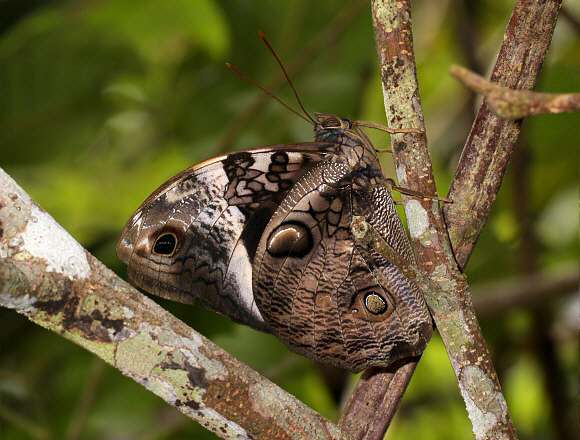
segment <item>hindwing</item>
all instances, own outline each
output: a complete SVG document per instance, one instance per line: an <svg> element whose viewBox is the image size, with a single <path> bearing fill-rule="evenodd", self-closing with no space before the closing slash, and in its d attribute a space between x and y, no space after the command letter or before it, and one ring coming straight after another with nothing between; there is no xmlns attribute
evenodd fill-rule
<svg viewBox="0 0 580 440"><path fill-rule="evenodd" d="M410 262L415 261L385 179L374 158L376 153L361 150L357 166L352 166L343 150L354 148L347 144L338 148L335 156L315 166L289 191L264 230L253 264L253 288L255 300L271 331L294 351L321 362L337 365L355 372L373 366L385 366L399 359L421 354L432 333L431 319L421 292L405 275L378 254L373 254L370 261L364 259L356 246L351 230L353 216L362 216L378 230L392 247ZM373 273L377 270L384 274L387 284L383 284Z"/></svg>

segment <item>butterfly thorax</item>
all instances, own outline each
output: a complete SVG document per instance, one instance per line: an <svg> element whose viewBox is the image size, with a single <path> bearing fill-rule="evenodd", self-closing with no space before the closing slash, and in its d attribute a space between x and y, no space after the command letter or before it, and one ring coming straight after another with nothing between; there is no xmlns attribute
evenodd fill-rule
<svg viewBox="0 0 580 440"><path fill-rule="evenodd" d="M349 170L363 174L368 180L382 174L377 154L369 139L366 136L353 122L346 118L340 118L335 115L316 113L317 121L315 128L315 139L319 142L326 142L335 144L337 149L335 159L341 161L347 166Z"/></svg>

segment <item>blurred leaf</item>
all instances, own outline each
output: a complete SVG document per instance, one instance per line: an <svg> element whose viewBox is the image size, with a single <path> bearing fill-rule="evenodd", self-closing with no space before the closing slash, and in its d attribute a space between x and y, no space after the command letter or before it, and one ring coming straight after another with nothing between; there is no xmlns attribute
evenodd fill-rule
<svg viewBox="0 0 580 440"><path fill-rule="evenodd" d="M523 357L516 364L511 367L505 379L504 392L517 430L524 435L529 435L534 432L545 431L549 415L545 410L545 404L547 397L542 388L542 383L539 379L541 374L536 363L529 358Z"/></svg>
<svg viewBox="0 0 580 440"><path fill-rule="evenodd" d="M161 2L153 0L142 0L137 7L134 2L127 0L117 0L113 2L98 2L84 12L88 21L123 35L135 48L142 58L147 59L151 63L174 65L182 61L189 51L202 47L213 57L221 56L228 48L229 37L228 29L220 10L212 0L197 0L193 2L183 2L176 0L168 0Z"/></svg>

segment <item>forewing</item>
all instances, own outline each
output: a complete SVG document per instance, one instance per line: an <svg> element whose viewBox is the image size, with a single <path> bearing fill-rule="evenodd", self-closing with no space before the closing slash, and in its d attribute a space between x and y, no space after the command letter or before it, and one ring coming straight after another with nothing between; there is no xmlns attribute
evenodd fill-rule
<svg viewBox="0 0 580 440"><path fill-rule="evenodd" d="M252 260L261 235L270 218L295 182L329 155L333 145L322 143L304 143L276 146L238 152L216 158L185 170L160 187L140 207L125 226L117 246L117 255L129 266L129 276L138 286L151 293L180 302L191 303L200 298L208 309L221 313L233 320L263 331L267 328L254 302L252 292Z"/></svg>

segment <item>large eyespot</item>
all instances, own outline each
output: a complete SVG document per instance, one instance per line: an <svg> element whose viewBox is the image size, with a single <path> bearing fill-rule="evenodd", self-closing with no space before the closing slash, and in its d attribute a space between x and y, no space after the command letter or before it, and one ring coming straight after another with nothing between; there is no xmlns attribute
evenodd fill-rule
<svg viewBox="0 0 580 440"><path fill-rule="evenodd" d="M392 302L385 292L379 292L376 286L358 292L353 300L351 308L351 313L356 317L366 321L382 321L389 317L394 310L394 307Z"/></svg>
<svg viewBox="0 0 580 440"><path fill-rule="evenodd" d="M158 255L172 255L176 248L177 242L176 236L172 233L165 233L160 235L155 242L153 249L153 252Z"/></svg>
<svg viewBox="0 0 580 440"><path fill-rule="evenodd" d="M289 221L282 224L275 228L270 234L267 241L267 251L271 256L280 258L285 257L292 257L301 258L309 253L313 245L311 231L304 225L298 222Z"/></svg>

